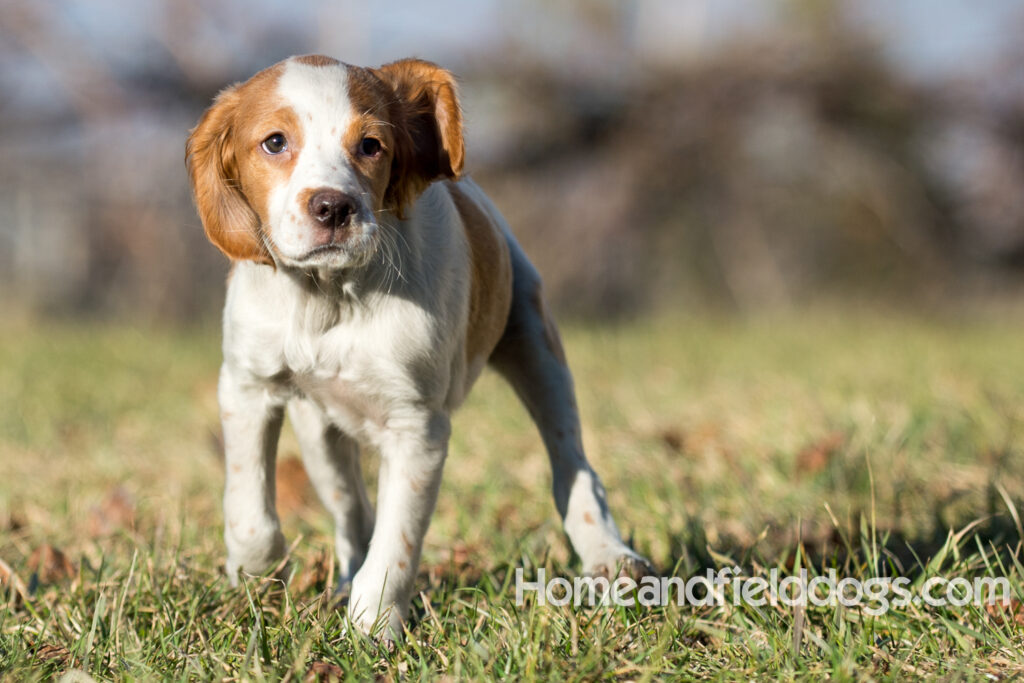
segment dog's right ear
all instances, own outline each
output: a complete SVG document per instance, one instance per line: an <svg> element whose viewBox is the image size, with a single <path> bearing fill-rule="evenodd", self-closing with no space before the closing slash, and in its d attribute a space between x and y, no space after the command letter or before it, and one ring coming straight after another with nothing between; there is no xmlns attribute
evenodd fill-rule
<svg viewBox="0 0 1024 683"><path fill-rule="evenodd" d="M191 132L186 144L186 161L196 205L208 239L232 260L248 260L273 265L273 261L259 236L259 219L241 191L233 137L234 121L240 99L236 85L220 93Z"/></svg>

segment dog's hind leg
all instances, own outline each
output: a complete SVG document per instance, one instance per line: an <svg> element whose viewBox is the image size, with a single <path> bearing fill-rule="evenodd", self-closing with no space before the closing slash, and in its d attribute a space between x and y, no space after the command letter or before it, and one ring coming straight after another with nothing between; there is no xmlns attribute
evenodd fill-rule
<svg viewBox="0 0 1024 683"><path fill-rule="evenodd" d="M495 369L509 381L537 425L547 450L553 471L553 490L556 506L563 519L565 530L587 573L610 576L617 572L637 576L654 573L649 563L623 543L607 504L605 491L597 475L588 462L583 451L580 426L572 379L556 327L545 309L539 275L514 241L510 239L514 277L513 301L506 329L490 360Z"/></svg>

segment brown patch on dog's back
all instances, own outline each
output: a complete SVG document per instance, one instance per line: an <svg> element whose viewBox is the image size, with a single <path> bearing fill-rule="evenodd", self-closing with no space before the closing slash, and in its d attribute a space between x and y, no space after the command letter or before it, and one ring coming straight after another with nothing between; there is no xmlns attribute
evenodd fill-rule
<svg viewBox="0 0 1024 683"><path fill-rule="evenodd" d="M499 229L481 207L454 182L446 182L446 186L460 216L470 250L471 264L471 277L466 348L466 361L469 366L479 360L488 358L504 332L512 300L512 273L510 256L507 244Z"/></svg>
<svg viewBox="0 0 1024 683"><path fill-rule="evenodd" d="M327 56L315 54L294 57L294 61L307 65L315 67L320 67L331 66L341 64L338 60Z"/></svg>

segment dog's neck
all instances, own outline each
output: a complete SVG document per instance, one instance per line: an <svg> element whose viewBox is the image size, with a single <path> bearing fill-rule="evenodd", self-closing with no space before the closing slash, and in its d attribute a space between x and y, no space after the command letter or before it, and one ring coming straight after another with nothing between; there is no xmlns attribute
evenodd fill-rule
<svg viewBox="0 0 1024 683"><path fill-rule="evenodd" d="M372 267L368 264L363 266L340 269L319 268L307 269L284 267L278 268L291 278L298 286L312 295L334 300L340 303L346 301L356 301L370 289L367 285L373 279L367 276Z"/></svg>
<svg viewBox="0 0 1024 683"><path fill-rule="evenodd" d="M376 248L366 262L343 268L305 268L276 264L276 270L290 278L295 285L311 296L342 304L355 303L375 294L400 294L416 254L409 251L415 248L416 240L401 236L402 225L398 221L380 224L378 229L382 232Z"/></svg>

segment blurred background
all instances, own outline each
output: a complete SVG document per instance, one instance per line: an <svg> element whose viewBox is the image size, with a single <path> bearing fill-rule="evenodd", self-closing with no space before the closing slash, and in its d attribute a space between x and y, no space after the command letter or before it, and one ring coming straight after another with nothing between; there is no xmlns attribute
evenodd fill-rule
<svg viewBox="0 0 1024 683"><path fill-rule="evenodd" d="M187 185L183 148L189 131L220 89L292 54L321 53L366 66L414 55L437 62L459 75L470 172L500 207L547 283L572 363L588 456L603 477L623 534L663 568L685 575L713 566L789 567L846 555L843 566L866 577L881 545L900 573L941 555L927 570L971 574L998 566L969 548L1020 548L1024 472L1024 4L1019 0L453 0L378 2L331 0L0 0L0 559L48 598L0 615L0 680L8 652L35 663L43 638L97 663L98 677L278 677L277 669L237 670L249 633L265 632L242 594L223 594L220 495L223 447L216 397L220 314L229 262L206 240ZM479 585L487 596L511 566L546 563L554 576L572 560L545 486L551 472L528 414L490 372L455 419L449 466L425 552L420 587ZM850 679L884 650L909 671L943 671L936 662L1007 660L1024 615L1015 601L1013 631L994 635L985 610L903 613L887 625L808 610L806 630L829 641L825 656ZM294 590L312 600L329 582L332 532L301 469L295 434L286 426L278 459L278 507L304 577ZM747 646L758 668L796 660L761 649L762 642L790 651L788 616L728 610L669 647L705 674ZM641 652L632 634L598 667L580 671L620 671ZM555 640L557 654L523 655L529 662L563 658L566 641ZM465 614L462 592L457 603L437 604L436 614ZM117 615L97 643L81 623L105 623ZM1024 596L1019 566L1006 561L1015 593ZM503 661L502 649L473 647L489 662ZM512 620L501 643L523 643ZM947 553L953 528L965 548ZM597 620L594 643L612 643ZM206 657L217 670L187 668ZM373 489L373 453L363 466Z"/></svg>
<svg viewBox="0 0 1024 683"><path fill-rule="evenodd" d="M840 298L900 307L962 307L1015 298L1024 281L1024 7L1014 0L906 0L896 4L879 0L564 0L443 0L401 3L159 0L5 0L0 9L0 306L48 315L160 321L214 318L221 305L226 261L205 240L189 196L183 160L186 133L219 89L291 54L321 52L352 63L374 65L405 56L422 56L454 70L460 78L467 125L468 169L496 200L548 282L551 299L564 314L608 319L667 310L756 311L794 308Z"/></svg>

